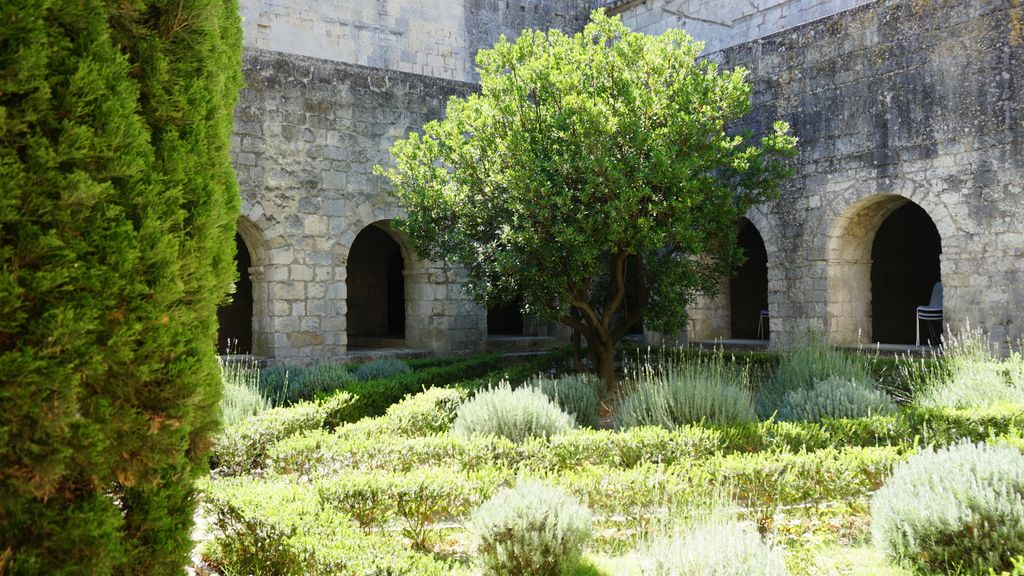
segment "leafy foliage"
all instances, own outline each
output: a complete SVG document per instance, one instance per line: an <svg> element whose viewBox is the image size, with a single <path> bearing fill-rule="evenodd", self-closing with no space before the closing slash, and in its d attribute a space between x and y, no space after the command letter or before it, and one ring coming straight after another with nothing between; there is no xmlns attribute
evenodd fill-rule
<svg viewBox="0 0 1024 576"><path fill-rule="evenodd" d="M789 171L781 160L795 153L795 140L780 121L755 145L750 134L728 134L725 126L750 112L750 90L745 70L720 71L711 59L696 59L703 47L677 28L654 37L636 33L598 9L583 32L570 37L558 31L524 31L513 44L502 39L476 57L482 85L479 93L449 100L444 120L432 122L392 147L396 167L376 170L390 180L396 197L409 214L403 225L418 253L428 258L456 261L467 267L469 293L481 302L502 303L521 297L528 311L564 323L583 334L605 384L611 383L614 345L647 314L649 325L664 330L681 325L686 306L698 292L712 293L738 258L735 221L751 206L771 197Z"/></svg>
<svg viewBox="0 0 1024 576"><path fill-rule="evenodd" d="M447 431L454 421L458 407L465 401L467 394L464 390L448 388L431 388L421 393L408 396L400 402L390 407L383 418L386 424L386 429L393 433L414 436L423 436Z"/></svg>
<svg viewBox="0 0 1024 576"><path fill-rule="evenodd" d="M235 224L240 199L229 154L232 114L241 80L241 25L235 0L29 2L14 0L0 3L0 241L0 435L0 563L7 574L166 574L179 572L189 557L194 503L192 482L204 473L211 436L218 427L221 378L215 357L216 309L232 281Z"/></svg>
<svg viewBox="0 0 1024 576"><path fill-rule="evenodd" d="M536 576L557 576L563 567L580 557L583 546L591 536L590 515L587 510L559 489L538 481L522 481L512 488L503 489L483 504L473 515L469 523L475 551L484 575L503 576L509 574L530 574Z"/></svg>
<svg viewBox="0 0 1024 576"><path fill-rule="evenodd" d="M261 412L255 416L241 421L228 427L218 436L213 451L214 461L221 474L240 474L264 468L270 447L278 441L301 432L316 430L344 419L343 415L352 404L353 398L345 392L341 392L321 402L305 401L292 406L272 409Z"/></svg>
<svg viewBox="0 0 1024 576"><path fill-rule="evenodd" d="M895 413L898 409L892 399L886 393L877 390L870 382L832 377L814 384L812 388L798 388L788 392L779 407L777 416L779 420L818 422L825 418L857 418L875 415L887 416Z"/></svg>
<svg viewBox="0 0 1024 576"><path fill-rule="evenodd" d="M871 500L872 533L875 544L892 558L926 571L945 573L960 571L976 574L1012 569L1012 557L1024 554L1024 455L1015 448L963 442L938 450L926 449L895 468L891 477Z"/></svg>
<svg viewBox="0 0 1024 576"><path fill-rule="evenodd" d="M533 437L548 437L574 427L574 418L560 410L559 406L538 390L528 387L523 387L513 390L507 382L502 382L498 386L478 392L474 397L459 407L452 430L457 435L468 438L483 436L498 436L517 442Z"/></svg>
<svg viewBox="0 0 1024 576"><path fill-rule="evenodd" d="M625 386L625 393L616 415L616 425L620 428L654 425L670 428L693 423L732 424L756 421L752 395L746 387L742 372L734 366L727 365L721 355L682 363L670 358L662 358L657 366L647 363L638 369L631 383Z"/></svg>
<svg viewBox="0 0 1024 576"><path fill-rule="evenodd" d="M582 374L568 374L555 379L538 377L531 382L530 386L537 388L560 407L565 412L573 416L578 426L596 428L598 424L598 391L601 383L592 375Z"/></svg>
<svg viewBox="0 0 1024 576"><path fill-rule="evenodd" d="M287 576L304 576L308 574L369 574L419 576L445 576L453 573L452 565L406 550L381 534L362 533L354 526L350 517L324 502L315 488L287 478L256 480L249 478L231 478L212 483L207 489L204 499L218 533L207 551L208 558L228 574L271 574Z"/></svg>

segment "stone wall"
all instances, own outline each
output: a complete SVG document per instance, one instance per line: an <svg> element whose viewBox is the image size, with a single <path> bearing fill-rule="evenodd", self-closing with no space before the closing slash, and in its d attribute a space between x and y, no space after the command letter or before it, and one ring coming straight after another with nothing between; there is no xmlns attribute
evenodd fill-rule
<svg viewBox="0 0 1024 576"><path fill-rule="evenodd" d="M402 245L405 263L406 341L409 346L436 352L479 350L482 346L487 323L484 311L470 302L461 290L460 273L443 264L419 261L388 222L400 214L393 200L382 190L383 180L372 174L373 165L387 163L392 142L441 115L448 96L467 94L474 86L463 83L249 48L244 55L245 83L236 112L233 156L243 197L242 220L238 229L253 255L254 353L286 361L305 362L341 356L348 349L346 335L348 254L357 233L375 222Z"/></svg>
<svg viewBox="0 0 1024 576"><path fill-rule="evenodd" d="M749 41L852 8L867 0L730 0L717 2L705 0L621 0L610 4L609 13L622 15L624 23L634 30L650 34L659 34L669 28L682 28L695 38L705 43L705 52L712 52Z"/></svg>
<svg viewBox="0 0 1024 576"><path fill-rule="evenodd" d="M946 319L955 331L968 323L989 330L997 341L1024 335L1024 289L1021 282L1024 247L1024 97L1019 71L1024 68L1024 11L1021 0L878 0L842 11L860 2L849 0L758 0L718 3L648 0L613 3L630 24L651 33L682 22L712 47L738 42L806 20L815 20L708 55L728 67L748 67L755 92L753 114L738 127L761 131L775 118L789 120L801 142L796 172L779 199L746 214L763 238L768 256L768 298L773 343L783 344L804 327L827 332L835 343L852 344L872 341L871 265L873 237L886 217L910 201L925 209L940 235ZM373 0L360 4L331 5L302 1L255 0L243 2L246 21L245 87L236 114L234 158L243 194L243 217L238 227L253 257L254 353L287 361L309 362L346 353L348 253L358 232L374 223L403 246L407 345L435 352L479 350L485 341L486 314L462 293L463 273L444 264L419 261L389 221L401 215L371 168L387 161L390 144L443 113L445 99L476 90L471 71L472 51L524 26L581 28L591 2L506 0ZM702 300L693 310L693 337L729 337L729 297Z"/></svg>
<svg viewBox="0 0 1024 576"><path fill-rule="evenodd" d="M928 212L941 237L941 274L945 289L945 319L954 331L969 324L989 331L996 343L1024 335L1024 229L1024 88L1019 70L1024 70L1024 10L1020 1L882 0L711 55L726 66L748 67L755 91L754 112L742 127L762 131L776 117L790 121L801 144L795 174L778 201L755 209L750 216L765 240L769 262L769 301L772 337L781 343L803 326L827 332L839 345L871 342L870 247L880 223L897 208L911 200ZM913 322L913 310L907 310L906 322Z"/></svg>
<svg viewBox="0 0 1024 576"><path fill-rule="evenodd" d="M331 2L324 0L243 0L241 4L246 47L256 48L455 80L472 81L477 79L472 65L478 49L492 46L502 33L513 39L524 28L544 29L555 28L570 31L582 29L592 4L592 0L378 0Z"/></svg>

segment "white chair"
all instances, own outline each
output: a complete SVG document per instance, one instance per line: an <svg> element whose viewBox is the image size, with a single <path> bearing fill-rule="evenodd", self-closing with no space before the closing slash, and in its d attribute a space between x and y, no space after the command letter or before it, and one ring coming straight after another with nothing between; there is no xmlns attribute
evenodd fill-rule
<svg viewBox="0 0 1024 576"><path fill-rule="evenodd" d="M929 304L926 306L918 306L916 309L916 345L920 346L920 324L922 320L928 321L939 320L943 320L943 287L941 282L937 282L933 287Z"/></svg>
<svg viewBox="0 0 1024 576"><path fill-rule="evenodd" d="M769 319L769 309L761 309L760 312L758 327L758 340L763 339L764 331L764 322Z"/></svg>

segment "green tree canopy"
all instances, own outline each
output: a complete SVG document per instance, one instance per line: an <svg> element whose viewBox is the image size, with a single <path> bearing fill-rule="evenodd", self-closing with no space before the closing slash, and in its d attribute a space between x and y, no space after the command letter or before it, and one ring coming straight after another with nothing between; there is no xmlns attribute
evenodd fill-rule
<svg viewBox="0 0 1024 576"><path fill-rule="evenodd" d="M654 37L634 32L599 9L583 32L570 37L557 31L526 31L512 44L504 39L476 56L481 85L479 93L449 100L445 119L429 123L392 147L396 167L377 170L391 181L395 195L408 214L403 223L417 252L428 258L452 260L468 268L470 295L484 303L503 303L522 296L526 311L559 321L582 333L606 383L613 378L613 346L646 316L648 326L669 332L685 319L685 308L697 293L711 293L742 256L736 244L737 220L753 205L771 198L788 172L784 158L795 154L795 140L781 121L755 145L750 134L731 134L727 126L750 111L750 87L741 68L721 72L713 61L697 58L703 46L678 29Z"/></svg>

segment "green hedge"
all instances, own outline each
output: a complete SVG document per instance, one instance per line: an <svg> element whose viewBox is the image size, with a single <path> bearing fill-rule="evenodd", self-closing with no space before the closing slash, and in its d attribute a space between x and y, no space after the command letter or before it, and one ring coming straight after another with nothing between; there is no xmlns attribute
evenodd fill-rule
<svg viewBox="0 0 1024 576"><path fill-rule="evenodd" d="M228 427L216 438L211 457L211 464L221 475L237 475L260 471L265 466L269 450L276 442L304 432L317 431L336 426L345 418L354 399L346 393L341 392L320 402L308 401L298 403L288 407L270 409Z"/></svg>
<svg viewBox="0 0 1024 576"><path fill-rule="evenodd" d="M0 570L8 574L180 574L192 547L193 479L205 473L207 451L218 422L220 375L215 356L216 309L231 284L239 194L229 154L232 113L241 81L241 27L236 0L46 2L6 0L0 6L0 390Z"/></svg>
<svg viewBox="0 0 1024 576"><path fill-rule="evenodd" d="M301 472L269 480L226 479L213 482L213 495L224 493L224 487L247 494L270 482L286 495L266 493L250 515L268 525L281 513L278 507L303 516L313 532L325 509L339 515L368 534L383 534L394 528L419 548L431 548L439 524L461 524L473 508L502 488L524 478L541 478L562 487L596 513L601 524L621 529L623 534L647 533L649 529L671 518L674 510L693 510L726 490L742 508L742 512L767 530L780 510L789 509L788 515L810 513L820 507L851 501L865 502L868 495L880 486L894 464L906 456L893 446L777 454L729 454L665 464L646 462L630 468L586 464L569 470L516 469L499 464L484 464L475 469L461 468L441 458L405 470L389 469L385 472L363 468L365 462L352 461L327 476L310 478ZM470 447L477 452L506 449L511 445L499 442L491 445L479 443ZM249 532L226 531L226 539L249 537ZM295 504L291 491L301 491L304 504ZM225 504L214 499L215 508L222 517ZM271 498L284 501L272 504L263 500Z"/></svg>
<svg viewBox="0 0 1024 576"><path fill-rule="evenodd" d="M452 386L470 393L504 379L516 384L523 382L549 366L558 358L565 355L565 351L554 351L534 358L526 362L503 366L504 359L498 354L486 354L448 361L441 364L386 378L348 384L343 389L356 398L346 421L355 422L363 418L380 416L386 413L387 409L407 396L433 387Z"/></svg>
<svg viewBox="0 0 1024 576"><path fill-rule="evenodd" d="M378 423L366 422L343 427L333 434L321 431L291 436L268 449L269 468L278 473L296 473L325 476L350 468L389 471L408 471L423 466L447 466L467 471L492 466L531 471L568 471L587 466L630 468L647 464L669 465L724 454L765 453L769 455L849 448L893 447L905 452L926 445L947 445L962 439L977 441L1019 433L1024 427L1024 411L1009 407L984 411L904 411L895 416L845 420L827 420L821 423L768 422L743 426L717 428L692 426L669 430L652 427L631 429L621 432L606 430L574 430L545 439L537 438L518 444L495 438L462 440L449 435L405 437L382 434Z"/></svg>
<svg viewBox="0 0 1024 576"><path fill-rule="evenodd" d="M358 574L425 576L440 576L454 573L454 565L409 550L385 533L363 533L351 518L331 505L324 505L316 487L289 479L254 480L250 478L222 480L209 484L203 499L218 532L203 555L222 572L233 574L272 574L282 576L304 576L310 574Z"/></svg>

